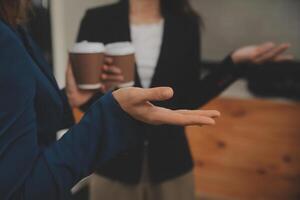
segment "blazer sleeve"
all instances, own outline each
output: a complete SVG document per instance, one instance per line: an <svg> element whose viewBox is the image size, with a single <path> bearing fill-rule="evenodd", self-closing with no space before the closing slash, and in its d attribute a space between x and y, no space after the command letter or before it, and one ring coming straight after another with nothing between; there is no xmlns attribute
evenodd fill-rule
<svg viewBox="0 0 300 200"><path fill-rule="evenodd" d="M219 67L209 73L209 74L202 78L200 78L200 69L201 65L200 50L200 37L201 39L199 20L194 19L190 27L189 31L190 37L188 37L188 42L189 50L187 58L187 62L189 62L189 66L187 66L184 74L188 75L188 80L185 75L181 78L179 89L182 96L183 105L187 105L188 108L193 109L199 108L217 96L222 92L235 81L240 77L240 68L233 63L230 56L229 56L221 63ZM187 88L192 88L192 92L188 92Z"/></svg>
<svg viewBox="0 0 300 200"><path fill-rule="evenodd" d="M68 98L66 94L66 90L64 89L63 89L59 92L61 92L61 95L63 103L63 117L62 122L60 128L61 129L67 129L74 125L75 124L75 120L72 109L69 103Z"/></svg>
<svg viewBox="0 0 300 200"><path fill-rule="evenodd" d="M8 30L3 30L0 25L0 93L1 93L0 104L0 199L4 200L9 199L23 199L27 200L43 199L47 200L62 199L69 199L70 189L81 179L91 174L95 168L99 167L129 146L134 144L136 138L134 134L139 123L122 111L110 92L92 106L79 124L73 126L63 138L47 148L43 148L38 145L37 138L38 132L35 99L36 88L38 87L36 80L36 74L31 70L33 63L21 44L13 34L7 34Z"/></svg>

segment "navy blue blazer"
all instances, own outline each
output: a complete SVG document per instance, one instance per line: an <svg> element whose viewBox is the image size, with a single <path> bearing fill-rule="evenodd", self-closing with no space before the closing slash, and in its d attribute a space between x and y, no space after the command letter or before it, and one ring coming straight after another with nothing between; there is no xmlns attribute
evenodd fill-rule
<svg viewBox="0 0 300 200"><path fill-rule="evenodd" d="M18 31L11 28L0 19L0 143L0 200L13 199L36 200L56 200L61 199L65 200L70 198L70 189L80 180L89 175L97 168L102 166L120 152L128 147L129 143L134 140L134 128L140 124L123 111L110 93L99 100L90 108L80 123L72 127L63 138L56 142L50 139L55 137L55 133L59 130L73 125L72 115L65 96L59 89L54 78L48 70L47 65L39 51L30 38L22 29Z"/></svg>

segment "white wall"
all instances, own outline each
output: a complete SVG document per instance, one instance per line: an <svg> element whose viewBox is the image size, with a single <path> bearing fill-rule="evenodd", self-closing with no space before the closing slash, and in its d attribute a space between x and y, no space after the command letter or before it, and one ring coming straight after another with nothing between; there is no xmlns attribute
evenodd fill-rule
<svg viewBox="0 0 300 200"><path fill-rule="evenodd" d="M295 55L297 59L300 59L300 0L215 0L192 0L192 2L197 11L203 16L205 24L205 28L203 36L203 58L211 60L220 60L227 54L233 50L241 46L266 41L285 42L289 42L293 45L290 51Z"/></svg>

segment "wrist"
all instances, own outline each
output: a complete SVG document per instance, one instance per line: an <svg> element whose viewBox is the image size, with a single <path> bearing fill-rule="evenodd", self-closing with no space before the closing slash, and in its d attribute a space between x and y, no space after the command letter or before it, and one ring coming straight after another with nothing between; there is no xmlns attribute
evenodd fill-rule
<svg viewBox="0 0 300 200"><path fill-rule="evenodd" d="M241 61L239 54L238 56L236 51L234 51L230 56L231 59L233 64L238 64L242 63L242 59Z"/></svg>
<svg viewBox="0 0 300 200"><path fill-rule="evenodd" d="M95 93L88 99L82 103L82 104L78 106L81 111L86 112L93 103L95 102L105 94L99 91L95 91L97 92Z"/></svg>

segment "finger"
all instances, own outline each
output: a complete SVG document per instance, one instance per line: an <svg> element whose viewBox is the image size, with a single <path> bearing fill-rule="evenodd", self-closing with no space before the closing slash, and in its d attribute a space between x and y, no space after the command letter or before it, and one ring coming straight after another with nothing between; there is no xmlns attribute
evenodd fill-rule
<svg viewBox="0 0 300 200"><path fill-rule="evenodd" d="M140 88L133 91L136 93L132 95L136 96L138 102L153 101L161 101L166 100L172 98L174 93L172 88L168 87L155 87L157 88L143 89Z"/></svg>
<svg viewBox="0 0 300 200"><path fill-rule="evenodd" d="M66 73L67 71L67 75L68 74L72 73L72 67L71 62L69 59L67 66L66 70L67 69Z"/></svg>
<svg viewBox="0 0 300 200"><path fill-rule="evenodd" d="M177 111L183 114L196 114L207 117L213 118L217 118L221 116L221 113L219 111L213 110L179 110Z"/></svg>
<svg viewBox="0 0 300 200"><path fill-rule="evenodd" d="M69 90L71 89L69 88L76 88L77 86L76 87L76 82L73 72L71 64L71 62L69 61L66 72L66 87L67 85L66 89Z"/></svg>
<svg viewBox="0 0 300 200"><path fill-rule="evenodd" d="M102 74L101 76L101 80L106 81L112 82L110 81L116 82L120 82L124 80L124 76L120 75L114 75L106 74Z"/></svg>
<svg viewBox="0 0 300 200"><path fill-rule="evenodd" d="M105 63L109 65L113 64L113 58L106 56L104 60Z"/></svg>
<svg viewBox="0 0 300 200"><path fill-rule="evenodd" d="M154 111L149 113L150 118L154 123L159 124L163 124L178 125L182 126L195 125L201 125L199 126L208 125L213 125L216 123L215 122L212 118L199 115L198 113L192 111L188 114L183 114L180 112L167 109L159 107L156 107L152 109L156 111Z"/></svg>
<svg viewBox="0 0 300 200"><path fill-rule="evenodd" d="M273 48L275 49L269 52L271 56L271 58L273 58L280 55L292 46L288 43L283 43L285 44L280 44L277 48Z"/></svg>
<svg viewBox="0 0 300 200"><path fill-rule="evenodd" d="M268 52L262 55L262 56L255 60L255 62L260 64L265 62L273 60L276 56L278 56L286 51L290 46L289 44L282 44L278 46L279 47L274 48Z"/></svg>
<svg viewBox="0 0 300 200"><path fill-rule="evenodd" d="M274 62L278 62L293 61L294 60L294 56L289 54L287 55L280 55L274 58L273 60Z"/></svg>
<svg viewBox="0 0 300 200"><path fill-rule="evenodd" d="M100 90L100 92L105 93L106 93L106 86L105 85L101 85Z"/></svg>
<svg viewBox="0 0 300 200"><path fill-rule="evenodd" d="M257 52L255 54L255 59L257 59L263 55L264 54L268 52L274 48L275 46L276 45L272 42L267 42L261 45L257 48Z"/></svg>
<svg viewBox="0 0 300 200"><path fill-rule="evenodd" d="M112 66L105 65L102 67L102 71L107 73L116 74L117 75L118 74L122 74L122 73L121 69L115 66L111 65Z"/></svg>
<svg viewBox="0 0 300 200"><path fill-rule="evenodd" d="M67 76L71 75L72 73L73 75L71 65L69 63L67 66L66 72Z"/></svg>

